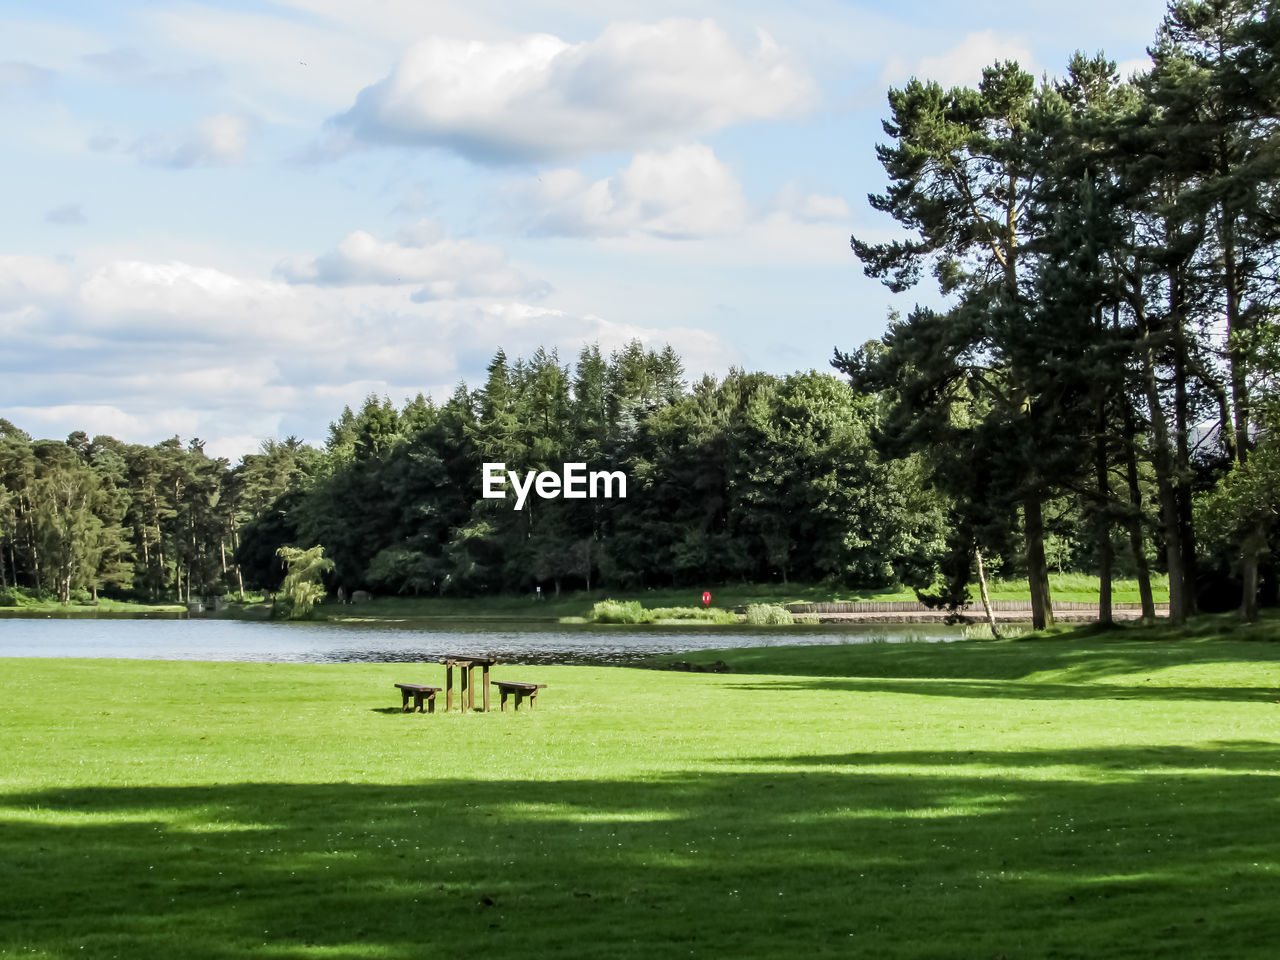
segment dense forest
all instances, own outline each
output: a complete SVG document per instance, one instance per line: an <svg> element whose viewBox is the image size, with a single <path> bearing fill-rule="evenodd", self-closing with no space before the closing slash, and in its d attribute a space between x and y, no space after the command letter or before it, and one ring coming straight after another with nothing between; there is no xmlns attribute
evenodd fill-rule
<svg viewBox="0 0 1280 960"><path fill-rule="evenodd" d="M200 441L142 446L76 433L62 441L38 441L0 420L0 582L67 598L104 589L152 598L275 588L282 575L278 547L321 545L333 564L328 587L414 594L800 579L868 586L904 582L939 604L961 603L980 574L1027 577L1038 626L1051 622L1050 567L1100 573L1106 620L1111 577L1169 572L1171 619L1238 602L1246 618L1277 597L1273 555L1280 501L1276 260L1280 239L1280 4L1255 0L1173 3L1151 47L1152 70L1126 79L1104 55L1074 57L1061 79L1039 81L1010 61L991 65L977 88L946 89L922 79L890 91L886 143L877 148L889 185L870 202L906 229L895 243L851 242L865 271L903 292L931 273L950 306L891 317L884 338L834 355L835 374L733 372L688 383L677 354L632 344L607 356L589 346L569 365L552 352L513 360L498 350L482 386L461 386L443 403L419 396L399 406L374 395L333 422L324 448L273 440L235 465L205 456ZM481 497L481 462L555 471L567 460L628 475L628 500L533 500L522 510Z"/></svg>
<svg viewBox="0 0 1280 960"><path fill-rule="evenodd" d="M707 583L732 579L890 583L913 577L911 566L926 567L943 546L941 501L924 490L919 458L883 459L872 444L881 405L835 376L811 372L784 377L740 372L687 385L675 352L646 350L636 342L606 358L595 346L584 348L571 370L551 352L511 361L499 350L480 389L459 388L443 405L418 396L400 408L375 395L334 422L323 451L291 440L268 443L233 467L175 439L150 448L101 437L35 442L0 421L0 471L7 577L61 595L111 586L158 598L276 586L282 574L275 552L281 545L322 545L333 563L332 587L415 594L620 585ZM518 512L510 501L481 498L481 463L503 462L513 469L559 470L566 460L624 472L630 480L627 500L532 499Z"/></svg>

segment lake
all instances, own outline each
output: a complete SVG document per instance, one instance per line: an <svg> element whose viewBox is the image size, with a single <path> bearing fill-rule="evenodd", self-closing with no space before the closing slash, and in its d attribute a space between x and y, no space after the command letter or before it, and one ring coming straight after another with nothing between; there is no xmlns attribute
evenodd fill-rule
<svg viewBox="0 0 1280 960"><path fill-rule="evenodd" d="M924 625L826 625L784 628L587 626L488 620L385 621L356 623L265 622L198 618L24 617L0 616L0 657L60 657L269 662L425 662L451 654L493 655L508 663L627 664L657 653L675 653L714 648L871 642L940 641L962 639L959 628Z"/></svg>

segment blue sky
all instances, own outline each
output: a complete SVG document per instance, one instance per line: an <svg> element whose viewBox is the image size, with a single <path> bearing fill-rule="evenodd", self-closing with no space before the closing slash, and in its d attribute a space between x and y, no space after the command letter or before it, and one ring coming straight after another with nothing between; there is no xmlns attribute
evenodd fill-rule
<svg viewBox="0 0 1280 960"><path fill-rule="evenodd" d="M927 286L899 298L863 276L848 247L848 235L887 236L894 230L864 200L885 183L874 157L888 87L912 76L975 84L985 63L1011 57L1038 74L1058 72L1074 50L1104 50L1128 70L1140 68L1165 6L1162 2L796 2L622 3L287 0L276 2L17 3L0 13L0 177L6 185L0 268L0 414L36 436L62 437L75 428L149 444L177 433L233 459L268 438L293 434L318 443L340 409L374 391L399 401L420 391L444 398L461 378L475 384L496 347L522 355L543 344L570 361L583 343L672 342L694 375L739 366L776 372L827 367L834 345L849 349L881 333L888 310L936 298Z"/></svg>

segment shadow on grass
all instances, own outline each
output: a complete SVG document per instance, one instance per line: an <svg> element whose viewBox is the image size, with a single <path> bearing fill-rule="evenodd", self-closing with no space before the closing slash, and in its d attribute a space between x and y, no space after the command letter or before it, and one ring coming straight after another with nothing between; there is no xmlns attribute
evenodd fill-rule
<svg viewBox="0 0 1280 960"><path fill-rule="evenodd" d="M909 694L924 696L1025 700L1138 700L1161 701L1256 702L1280 703L1280 687L1228 687L1168 686L1141 683L1130 685L1090 683L1074 684L1005 681L888 679L853 677L849 678L798 679L794 681L772 681L766 684L739 683L732 686L745 691L775 691L780 690Z"/></svg>
<svg viewBox="0 0 1280 960"><path fill-rule="evenodd" d="M0 950L62 957L351 957L410 958L497 950L556 957L778 956L955 957L1272 957L1280 930L1280 806L1276 789L1280 744L1242 741L1191 748L956 753L926 752L759 758L754 769L695 772L641 781L464 779L407 785L253 783L191 787L53 789L0 796Z"/></svg>
<svg viewBox="0 0 1280 960"><path fill-rule="evenodd" d="M771 757L737 758L730 762L736 765L752 766L772 764L791 769L810 767L857 767L864 773L879 767L906 765L945 768L976 766L1023 768L1075 768L1103 779L1114 778L1117 771L1135 778L1146 779L1168 772L1185 772L1196 774L1248 772L1273 777L1280 768L1280 743L1268 741L1232 741L1210 744L1204 747L1159 746L1103 749L1074 749L1007 751L988 750L863 752L822 755L800 755L783 758Z"/></svg>
<svg viewBox="0 0 1280 960"><path fill-rule="evenodd" d="M1144 633L1139 627L1105 631L1089 628L1071 634L1012 641L968 641L947 643L943 652L936 643L853 643L841 647L777 646L702 651L680 657L699 663L725 659L733 673L745 674L884 679L994 681L1029 681L1042 686L1036 675L1052 673L1046 684L1058 683L1074 691L1087 691L1087 686L1116 676L1155 671L1171 667L1280 662L1280 644L1237 640L1192 639L1181 642L1161 642L1164 632ZM1188 695L1196 697L1204 696L1203 688ZM666 655L653 661L675 659Z"/></svg>

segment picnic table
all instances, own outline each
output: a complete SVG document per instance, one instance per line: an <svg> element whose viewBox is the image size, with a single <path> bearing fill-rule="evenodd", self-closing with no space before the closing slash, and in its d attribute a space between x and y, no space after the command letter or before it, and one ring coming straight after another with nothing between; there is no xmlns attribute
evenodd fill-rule
<svg viewBox="0 0 1280 960"><path fill-rule="evenodd" d="M460 711L466 712L475 708L474 669L480 666L482 673L483 711L488 712L490 708L489 672L491 666L499 662L496 657L470 655L445 657L439 661L446 666L446 712L452 711L454 698L453 677L454 666L460 669L459 691L460 695Z"/></svg>

